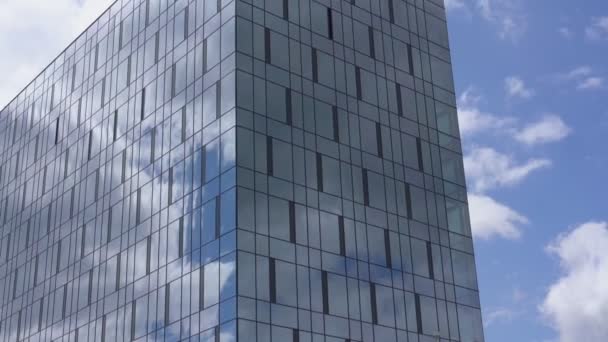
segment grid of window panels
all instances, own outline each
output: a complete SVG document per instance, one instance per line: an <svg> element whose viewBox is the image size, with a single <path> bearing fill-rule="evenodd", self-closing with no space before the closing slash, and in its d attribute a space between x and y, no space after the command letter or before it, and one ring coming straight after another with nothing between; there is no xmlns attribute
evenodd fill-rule
<svg viewBox="0 0 608 342"><path fill-rule="evenodd" d="M371 341L483 341L477 286L443 3L439 0L118 0L0 113L0 341L237 341Z"/></svg>
<svg viewBox="0 0 608 342"><path fill-rule="evenodd" d="M236 278L235 60L235 1L218 0L118 0L0 113L0 341L174 341L200 338L205 341L233 341L236 334Z"/></svg>
<svg viewBox="0 0 608 342"><path fill-rule="evenodd" d="M362 341L391 342L484 341L467 205L444 8L442 0L364 0L346 1L312 0L242 0L236 5L237 115L238 336L244 341L325 341L329 342Z"/></svg>

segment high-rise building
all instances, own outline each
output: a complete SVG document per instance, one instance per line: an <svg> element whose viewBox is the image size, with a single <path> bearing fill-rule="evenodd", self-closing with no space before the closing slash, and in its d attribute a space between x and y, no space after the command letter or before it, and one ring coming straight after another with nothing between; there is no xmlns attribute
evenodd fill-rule
<svg viewBox="0 0 608 342"><path fill-rule="evenodd" d="M85 341L346 342L480 342L484 341L445 16L442 0L118 0L9 104L0 113L0 341Z"/></svg>

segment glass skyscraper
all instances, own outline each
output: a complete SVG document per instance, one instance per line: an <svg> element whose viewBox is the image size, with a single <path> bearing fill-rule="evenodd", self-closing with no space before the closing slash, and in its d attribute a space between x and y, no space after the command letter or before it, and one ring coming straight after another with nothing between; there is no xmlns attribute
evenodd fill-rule
<svg viewBox="0 0 608 342"><path fill-rule="evenodd" d="M9 104L0 113L0 341L58 341L351 342L484 342L444 7L441 0L118 0Z"/></svg>

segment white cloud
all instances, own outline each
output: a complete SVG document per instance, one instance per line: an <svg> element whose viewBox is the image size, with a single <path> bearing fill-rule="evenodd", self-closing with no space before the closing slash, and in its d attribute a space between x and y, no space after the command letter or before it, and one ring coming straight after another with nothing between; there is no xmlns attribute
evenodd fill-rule
<svg viewBox="0 0 608 342"><path fill-rule="evenodd" d="M502 39L516 41L526 32L527 22L522 12L518 7L519 5L519 1L509 0L476 0L476 6L483 18L497 27L499 31L499 37Z"/></svg>
<svg viewBox="0 0 608 342"><path fill-rule="evenodd" d="M484 327L488 327L494 324L502 322L509 322L513 320L517 315L513 310L503 307L498 308L484 312L483 318L484 322Z"/></svg>
<svg viewBox="0 0 608 342"><path fill-rule="evenodd" d="M522 164L517 163L512 156L502 154L491 148L484 147L482 148L475 148L468 154L464 158L464 165L467 177L471 188L476 192L482 192L499 187L510 186L520 183L522 181L533 172L551 165L551 161L544 159L532 159Z"/></svg>
<svg viewBox="0 0 608 342"><path fill-rule="evenodd" d="M599 40L608 39L608 16L604 16L602 17L598 17L592 18L591 24L585 28L585 35L588 39L593 40Z"/></svg>
<svg viewBox="0 0 608 342"><path fill-rule="evenodd" d="M581 90L585 90L598 89L602 87L604 83L604 79L600 77L588 77L583 80L578 84L577 89Z"/></svg>
<svg viewBox="0 0 608 342"><path fill-rule="evenodd" d="M98 16L111 4L113 0L7 0L0 3L0 51L10 51L10 55L4 52L0 70L3 79L0 83L0 108L4 107L14 97L75 38Z"/></svg>
<svg viewBox="0 0 608 342"><path fill-rule="evenodd" d="M505 89L509 97L519 97L524 99L528 99L535 95L532 89L527 88L523 80L516 76L512 76L505 79Z"/></svg>
<svg viewBox="0 0 608 342"><path fill-rule="evenodd" d="M554 142L562 140L571 133L571 128L567 126L559 116L552 114L547 114L539 121L528 125L515 133L514 138L518 141L527 145L531 145Z"/></svg>
<svg viewBox="0 0 608 342"><path fill-rule="evenodd" d="M591 66L586 65L582 65L575 68L567 72L557 75L557 81L571 83L575 84L578 90L590 90L602 88L604 84L604 77L600 76Z"/></svg>
<svg viewBox="0 0 608 342"><path fill-rule="evenodd" d="M522 233L521 225L528 224L528 220L525 216L485 195L469 193L468 198L472 232L475 238L487 240L496 237L514 240L520 238Z"/></svg>
<svg viewBox="0 0 608 342"><path fill-rule="evenodd" d="M458 114L460 131L462 136L472 135L472 134L491 129L496 129L505 128L511 125L515 120L511 117L506 116L502 118L494 114L482 111L479 107L479 102L481 101L481 97L476 93L474 89L470 87L461 94L458 100Z"/></svg>
<svg viewBox="0 0 608 342"><path fill-rule="evenodd" d="M464 8L465 6L464 0L444 0L444 5L447 10L451 10Z"/></svg>
<svg viewBox="0 0 608 342"><path fill-rule="evenodd" d="M559 259L562 271L561 277L551 285L545 298L539 309L559 334L559 342L597 341L608 341L608 325L605 320L608 315L608 243L608 222L589 222L581 225L569 233L560 235L547 249L551 254L556 255Z"/></svg>

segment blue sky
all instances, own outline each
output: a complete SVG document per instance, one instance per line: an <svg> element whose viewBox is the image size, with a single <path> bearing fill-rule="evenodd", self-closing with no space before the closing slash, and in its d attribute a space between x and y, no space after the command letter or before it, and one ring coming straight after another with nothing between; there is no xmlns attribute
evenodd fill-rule
<svg viewBox="0 0 608 342"><path fill-rule="evenodd" d="M608 230L605 222L608 218L607 192L608 154L606 150L608 135L607 83L608 27L608 1L451 0L446 2L465 159L482 303L487 341L608 341Z"/></svg>
<svg viewBox="0 0 608 342"><path fill-rule="evenodd" d="M608 3L604 0L558 1L528 0L446 0L460 119L469 189L469 196L487 341L578 341L608 341L608 223L608 203L603 195L607 193L608 153L605 146L608 139L608 109L605 100L608 94ZM99 15L112 0L0 0L0 75L0 107L2 107Z"/></svg>

